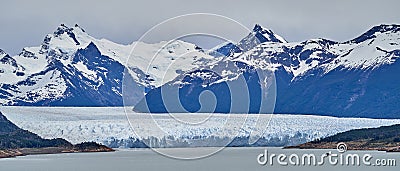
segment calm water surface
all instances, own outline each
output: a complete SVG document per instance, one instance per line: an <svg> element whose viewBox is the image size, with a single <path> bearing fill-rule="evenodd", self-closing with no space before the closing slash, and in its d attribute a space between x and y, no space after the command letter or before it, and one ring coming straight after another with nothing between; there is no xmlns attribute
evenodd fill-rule
<svg viewBox="0 0 400 171"><path fill-rule="evenodd" d="M166 157L159 154L149 149L122 149L112 153L89 153L38 155L27 156L7 159L0 159L0 171L93 171L100 171L139 170L161 170L165 171L180 170L236 170L241 171L264 170L288 170L293 171L294 168L296 171L323 170L349 170L353 171L358 170L362 171L375 170L400 170L400 153L393 153L362 151L355 152L351 150L345 153L355 153L361 156L367 153L372 155L376 159L396 159L397 166L387 166L383 167L373 166L332 166L327 163L323 166L280 166L275 162L273 166L269 165L261 165L257 163L257 156L262 153L267 149L269 153L290 155L294 153L300 156L305 153L314 153L318 156L330 151L334 153L339 153L335 150L299 150L295 149L285 150L278 148L258 148L226 148L220 152L209 157L195 160L179 160ZM203 148L184 148L182 149L165 149L178 151L181 153L195 153L205 149Z"/></svg>

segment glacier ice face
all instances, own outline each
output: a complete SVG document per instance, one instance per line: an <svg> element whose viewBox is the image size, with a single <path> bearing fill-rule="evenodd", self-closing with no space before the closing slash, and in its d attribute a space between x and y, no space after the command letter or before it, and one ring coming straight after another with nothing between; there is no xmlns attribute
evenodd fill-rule
<svg viewBox="0 0 400 171"><path fill-rule="evenodd" d="M180 124L173 119L168 115L163 114L153 115L154 119L149 119L148 114L137 114L142 118L141 123L151 125L152 122L157 122L164 131L159 133L159 129L150 129L138 123L132 123L132 128L128 121L123 108L99 107L2 107L2 113L11 121L21 128L26 129L45 138L56 138L61 137L73 143L77 143L85 141L95 141L113 147L146 147L149 143L154 147L177 147L200 146L225 146L224 142L232 142L227 145L232 146L250 146L248 136L250 131L254 131L250 125L257 119L256 115L248 115L248 122L242 126L240 124L245 114L228 115L224 114L213 114L211 118L203 125L190 125ZM400 120L373 119L357 118L340 118L320 116L304 115L273 115L267 127L262 135L258 134L261 139L253 145L266 146L281 146L294 145L321 138L341 132L353 129L376 127L386 125L399 124ZM178 116L201 120L210 114L179 114ZM133 130L143 133L146 132L146 135L137 135ZM269 119L272 115L262 115L259 117L264 117ZM239 135L235 133L236 129L240 129ZM231 126L225 125L228 119Z"/></svg>

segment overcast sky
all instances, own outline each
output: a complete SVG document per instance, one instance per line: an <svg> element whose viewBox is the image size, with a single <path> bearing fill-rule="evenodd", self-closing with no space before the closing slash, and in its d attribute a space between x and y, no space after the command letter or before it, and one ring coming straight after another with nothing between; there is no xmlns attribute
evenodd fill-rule
<svg viewBox="0 0 400 171"><path fill-rule="evenodd" d="M239 2L232 0L221 1L213 0L198 0L189 2L188 0L163 0L159 2L151 0L137 1L122 1L114 0L105 2L93 0L88 1L78 0L59 1L49 0L26 1L14 0L0 3L0 48L11 54L16 54L25 46L36 46L40 44L46 34L51 33L62 23L72 26L77 23L81 26L91 35L97 38L105 38L118 43L128 44L137 39L153 26L169 18L190 13L212 13L222 15L236 20L251 29L254 24L258 23L280 35L289 41L301 41L312 38L326 38L338 41L343 41L351 39L359 35L375 25L385 23L389 24L394 23L400 24L400 13L399 8L400 4L398 0L338 0L333 1L311 0L267 0L251 1L247 0Z"/></svg>

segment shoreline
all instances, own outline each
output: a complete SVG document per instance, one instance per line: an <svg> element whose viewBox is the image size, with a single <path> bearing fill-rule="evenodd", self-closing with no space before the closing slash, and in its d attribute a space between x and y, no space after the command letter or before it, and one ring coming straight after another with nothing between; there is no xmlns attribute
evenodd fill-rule
<svg viewBox="0 0 400 171"><path fill-rule="evenodd" d="M93 149L89 149L81 150L72 148L62 147L55 147L35 148L31 148L9 149L4 149L0 150L0 159L20 157L21 156L40 155L53 154L76 153L100 153L109 152L122 151L127 150L125 151L138 150L151 150L151 148L130 148L114 149L104 146L104 147ZM266 147L261 146L245 147L223 147L226 148L242 149L251 148L279 148L282 150L298 149L299 150L313 150L332 149L336 149L336 144L332 143L328 143L324 145L319 146L315 144L309 145L313 143L305 143L307 144L296 145L298 146L276 147ZM380 151L384 152L389 153L395 152L396 153L400 152L400 147L389 147L387 148L350 148L347 150L360 151ZM190 147L188 148L166 148L169 149L180 149L201 148L218 148L216 147Z"/></svg>
<svg viewBox="0 0 400 171"><path fill-rule="evenodd" d="M363 143L355 141L353 142L345 142L347 145L347 150L364 151L375 151L394 152L400 152L400 146L383 146L379 147L363 146ZM292 146L285 147L282 149L337 149L337 146L338 142L328 142L320 143L308 142L308 143Z"/></svg>
<svg viewBox="0 0 400 171"><path fill-rule="evenodd" d="M105 146L100 146L99 148L83 149L74 148L62 147L54 147L34 148L30 148L10 149L6 149L0 150L0 159L5 158L12 158L20 156L36 155L47 154L52 154L73 153L86 153L107 152L114 152L115 150L111 148L109 148Z"/></svg>

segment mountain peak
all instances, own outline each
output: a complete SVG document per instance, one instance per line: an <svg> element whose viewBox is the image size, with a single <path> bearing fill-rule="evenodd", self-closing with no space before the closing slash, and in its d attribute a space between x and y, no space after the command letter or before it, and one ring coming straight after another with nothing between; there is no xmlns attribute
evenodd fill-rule
<svg viewBox="0 0 400 171"><path fill-rule="evenodd" d="M255 25L253 29L253 32L257 32L262 30L264 29L260 26L262 25L256 24Z"/></svg>
<svg viewBox="0 0 400 171"><path fill-rule="evenodd" d="M272 30L266 29L261 26L262 25L256 24L253 29L251 33L250 33L245 37L241 40L239 42L237 46L242 50L245 51L249 50L262 43L266 42L283 43L287 43L287 41L280 36L272 32Z"/></svg>
<svg viewBox="0 0 400 171"><path fill-rule="evenodd" d="M1 49L0 50L0 63L4 63L3 64L11 60L15 60L11 58L13 57L11 57L5 52Z"/></svg>
<svg viewBox="0 0 400 171"><path fill-rule="evenodd" d="M54 36L57 37L58 37L66 33L69 37L73 39L73 41L77 44L75 45L80 45L81 43L77 40L76 35L79 34L85 33L85 30L83 29L77 24L76 23L74 27L69 27L64 24L61 24L54 33Z"/></svg>
<svg viewBox="0 0 400 171"><path fill-rule="evenodd" d="M65 32L69 32L73 30L73 28L70 28L64 24L60 24L60 27L59 25L54 33L56 35L60 35L64 33Z"/></svg>
<svg viewBox="0 0 400 171"><path fill-rule="evenodd" d="M253 28L253 32L260 33L264 35L265 34L272 35L274 34L271 30L264 28L259 24L255 24L255 26Z"/></svg>
<svg viewBox="0 0 400 171"><path fill-rule="evenodd" d="M84 32L85 32L85 30L77 24L74 25L74 27L70 27L62 23L61 25L60 23L60 27L59 25L54 33L55 35L59 35L64 33L65 32L77 31L78 30Z"/></svg>
<svg viewBox="0 0 400 171"><path fill-rule="evenodd" d="M1 49L0 50L0 57L7 55L7 53Z"/></svg>
<svg viewBox="0 0 400 171"><path fill-rule="evenodd" d="M83 32L85 32L85 30L77 24L76 23L74 27L77 28L78 28Z"/></svg>
<svg viewBox="0 0 400 171"><path fill-rule="evenodd" d="M272 30L264 28L259 24L255 24L255 26L253 28L253 32L258 39L259 39L261 43L266 42L274 42L283 43L287 43L287 41L280 36L274 33L273 32Z"/></svg>
<svg viewBox="0 0 400 171"><path fill-rule="evenodd" d="M382 25L375 26L370 29L366 32L364 33L360 36L350 41L352 43L359 43L369 39L375 38L377 34L385 33L387 32L391 32L395 33L400 31L400 25L396 24L380 24Z"/></svg>

